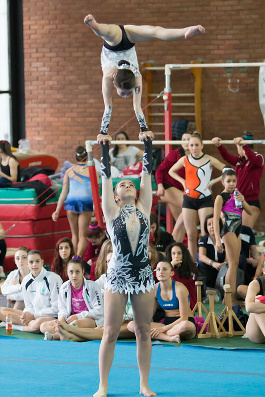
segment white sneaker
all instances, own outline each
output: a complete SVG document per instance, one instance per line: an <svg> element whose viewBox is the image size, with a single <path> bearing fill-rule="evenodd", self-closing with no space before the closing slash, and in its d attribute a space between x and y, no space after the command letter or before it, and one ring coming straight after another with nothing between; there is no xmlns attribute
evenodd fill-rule
<svg viewBox="0 0 265 397"><path fill-rule="evenodd" d="M49 333L50 332L45 332L44 340L47 340L52 341L54 338L53 334Z"/></svg>
<svg viewBox="0 0 265 397"><path fill-rule="evenodd" d="M0 328L2 328L6 327L6 323L4 322L0 322Z"/></svg>
<svg viewBox="0 0 265 397"><path fill-rule="evenodd" d="M16 330L23 331L23 326L21 325L13 324L12 326L13 330Z"/></svg>

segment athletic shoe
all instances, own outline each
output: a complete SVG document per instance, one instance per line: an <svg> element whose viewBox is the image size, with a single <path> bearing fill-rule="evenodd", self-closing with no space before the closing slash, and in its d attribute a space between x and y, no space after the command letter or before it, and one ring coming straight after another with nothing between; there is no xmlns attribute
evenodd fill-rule
<svg viewBox="0 0 265 397"><path fill-rule="evenodd" d="M44 340L47 340L52 341L54 338L53 334L49 333L50 332L45 332Z"/></svg>

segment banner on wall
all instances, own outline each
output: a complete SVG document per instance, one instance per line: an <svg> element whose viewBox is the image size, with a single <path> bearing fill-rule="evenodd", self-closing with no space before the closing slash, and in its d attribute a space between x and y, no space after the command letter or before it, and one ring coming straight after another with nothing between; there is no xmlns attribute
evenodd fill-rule
<svg viewBox="0 0 265 397"><path fill-rule="evenodd" d="M265 66L261 66L259 72L259 101L260 107L264 122L264 126L265 124Z"/></svg>

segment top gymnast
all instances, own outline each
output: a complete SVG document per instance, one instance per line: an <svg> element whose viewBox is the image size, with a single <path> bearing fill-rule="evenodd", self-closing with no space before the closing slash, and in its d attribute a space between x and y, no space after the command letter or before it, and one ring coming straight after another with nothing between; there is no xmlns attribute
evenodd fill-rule
<svg viewBox="0 0 265 397"><path fill-rule="evenodd" d="M113 83L120 97L127 98L133 95L133 102L134 110L142 132L148 130L146 122L141 106L142 84L142 77L140 73L135 47L135 43L140 41L149 40L155 38L165 41L169 41L183 37L189 39L197 35L204 33L205 29L200 25L179 29L166 29L159 26L155 27L146 25L141 26L129 25L101 24L96 22L93 16L90 14L85 17L84 21L94 32L98 36L104 40L101 56L101 62L103 74L102 85L102 91L105 108L101 125L101 133L107 133L112 111L112 97Z"/></svg>
<svg viewBox="0 0 265 397"><path fill-rule="evenodd" d="M108 149L111 138L109 135L99 134L97 138L102 145L101 169L102 173L102 207L106 222L107 229L112 242L113 254L108 266L107 275L107 283L104 294L104 330L99 354L100 383L98 392L93 397L107 397L108 377L113 360L115 344L123 321L123 317L129 293L134 315L135 329L137 345L137 356L140 375L140 393L147 397L157 395L149 389L148 384L151 356L151 341L150 326L153 313L154 291L155 284L148 256L149 222L152 200L151 176L152 148L151 140L155 137L151 131L140 133L139 139L144 140L143 170L138 200L134 183L129 180L121 180L115 187L114 195L111 175Z"/></svg>

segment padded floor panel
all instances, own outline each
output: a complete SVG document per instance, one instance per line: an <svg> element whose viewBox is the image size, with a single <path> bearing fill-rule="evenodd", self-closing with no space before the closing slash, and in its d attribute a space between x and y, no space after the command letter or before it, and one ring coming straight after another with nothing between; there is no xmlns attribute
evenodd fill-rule
<svg viewBox="0 0 265 397"><path fill-rule="evenodd" d="M9 231L7 233L7 237L15 236L19 237L24 236L38 235L48 233L54 233L63 231L70 230L69 222L66 216L64 217L60 217L56 223L51 219L53 218L42 220L15 221L12 222L6 220L0 221L4 229ZM12 225L16 225L9 230Z"/></svg>
<svg viewBox="0 0 265 397"><path fill-rule="evenodd" d="M8 248L18 247L23 245L28 247L28 248L32 250L33 249L39 250L42 252L43 250L54 249L57 241L63 237L67 237L71 238L71 231L67 230L63 232L53 233L48 233L44 235L24 237L6 237L5 240Z"/></svg>
<svg viewBox="0 0 265 397"><path fill-rule="evenodd" d="M36 204L26 205L28 204L0 204L0 222L4 220L30 220L47 219L51 219L52 214L56 209L58 203L47 203L44 207L40 207ZM64 217L66 216L66 212L63 207L60 212L60 216Z"/></svg>
<svg viewBox="0 0 265 397"><path fill-rule="evenodd" d="M37 201L37 195L35 189L25 189L5 188L1 188L0 191L0 204L9 204L7 203L16 204L20 204L18 203L27 204ZM58 201L58 198L60 190L55 191L55 193L48 199L50 202L54 202Z"/></svg>

